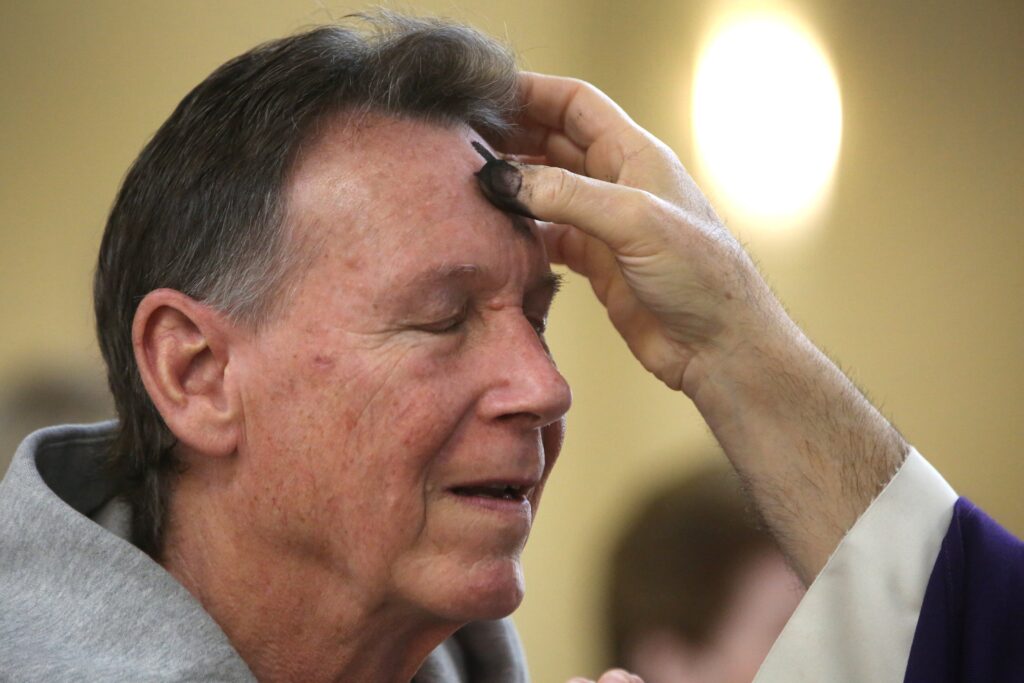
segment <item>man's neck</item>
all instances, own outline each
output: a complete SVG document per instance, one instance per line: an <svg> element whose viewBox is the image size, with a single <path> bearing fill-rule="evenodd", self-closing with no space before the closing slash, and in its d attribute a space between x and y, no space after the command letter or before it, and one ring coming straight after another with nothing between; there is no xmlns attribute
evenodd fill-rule
<svg viewBox="0 0 1024 683"><path fill-rule="evenodd" d="M408 683L429 653L462 624L437 621L388 601L386 597L350 584L333 568L287 550L270 551L251 542L244 533L224 526L230 516L209 496L194 496L183 477L173 496L161 565L191 592L227 635L235 649L260 681L329 681L354 680L384 683Z"/></svg>

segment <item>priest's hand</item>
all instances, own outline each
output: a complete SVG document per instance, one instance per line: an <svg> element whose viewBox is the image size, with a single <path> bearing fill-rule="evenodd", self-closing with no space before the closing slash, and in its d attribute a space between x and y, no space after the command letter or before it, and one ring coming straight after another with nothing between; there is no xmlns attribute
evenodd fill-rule
<svg viewBox="0 0 1024 683"><path fill-rule="evenodd" d="M520 131L500 150L520 161L521 182L514 188L517 200L543 222L540 227L551 259L587 277L613 324L642 365L673 389L682 391L693 400L737 470L749 484L757 506L802 578L810 583L844 535L904 460L908 448L897 431L877 412L849 380L794 324L743 249L723 224L673 152L641 128L604 94L582 81L522 73L523 112Z"/></svg>
<svg viewBox="0 0 1024 683"><path fill-rule="evenodd" d="M644 683L643 679L622 669L613 669L602 674L596 683ZM567 682L570 683L595 683L594 681L583 677L574 677Z"/></svg>

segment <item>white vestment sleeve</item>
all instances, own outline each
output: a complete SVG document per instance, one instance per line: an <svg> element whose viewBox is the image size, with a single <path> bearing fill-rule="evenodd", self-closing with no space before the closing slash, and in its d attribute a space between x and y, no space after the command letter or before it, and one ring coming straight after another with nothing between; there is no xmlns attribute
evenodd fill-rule
<svg viewBox="0 0 1024 683"><path fill-rule="evenodd" d="M896 683L903 681L909 654L927 584L951 519L957 495L942 476L914 448L895 476L853 526L810 587L758 672L755 683L827 682L832 683Z"/></svg>

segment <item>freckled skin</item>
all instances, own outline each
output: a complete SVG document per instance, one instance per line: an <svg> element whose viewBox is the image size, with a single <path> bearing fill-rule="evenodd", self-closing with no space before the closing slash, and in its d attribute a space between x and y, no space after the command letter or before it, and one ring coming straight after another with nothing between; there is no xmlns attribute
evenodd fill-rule
<svg viewBox="0 0 1024 683"><path fill-rule="evenodd" d="M470 507L448 491L456 484L524 474L545 480L558 454L571 394L527 316L536 284L550 269L539 239L520 232L480 194L474 174L481 162L468 141L480 139L472 131L408 121L376 120L364 127L329 126L300 163L289 184L288 221L302 241L317 248L281 315L235 344L228 370L243 399L242 439L231 463L191 468L176 503L199 500L176 528L178 575L204 602L258 676L327 680L343 674L354 680L408 679L424 655L463 622L507 616L524 594L520 555L532 522ZM469 263L487 273L462 290L470 298L464 323L453 333L422 330L453 314L447 301L419 303L409 281L428 268ZM207 538L202 561L189 551L191 538ZM199 484L212 467L221 467L218 487ZM534 512L543 486L530 496Z"/></svg>

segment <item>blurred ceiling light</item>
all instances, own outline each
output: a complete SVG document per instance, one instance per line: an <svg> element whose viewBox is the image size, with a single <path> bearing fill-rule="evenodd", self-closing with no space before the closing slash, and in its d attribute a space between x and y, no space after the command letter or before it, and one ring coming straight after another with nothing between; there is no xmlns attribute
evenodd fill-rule
<svg viewBox="0 0 1024 683"><path fill-rule="evenodd" d="M756 226L779 228L804 226L823 206L829 194L840 147L842 116L839 86L827 58L808 31L782 14L746 13L730 17L717 26L698 59L694 81L692 110L696 152L703 175L728 217L738 217Z"/></svg>

